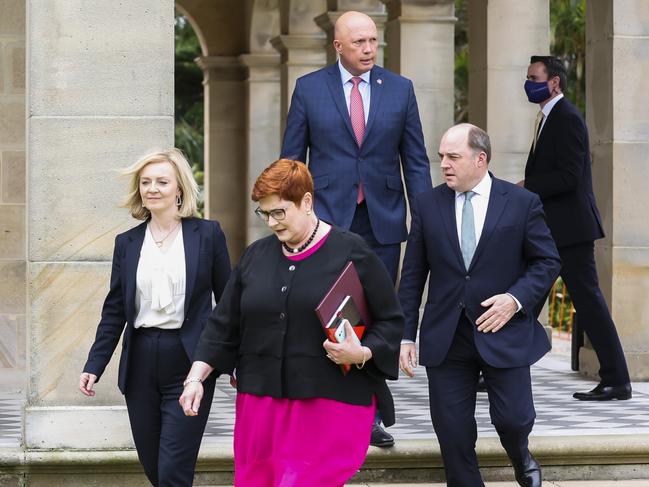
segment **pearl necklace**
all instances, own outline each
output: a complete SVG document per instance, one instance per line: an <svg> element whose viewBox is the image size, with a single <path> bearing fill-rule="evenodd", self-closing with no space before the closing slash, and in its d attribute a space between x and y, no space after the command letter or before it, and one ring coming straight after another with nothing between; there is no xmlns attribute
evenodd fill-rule
<svg viewBox="0 0 649 487"><path fill-rule="evenodd" d="M286 242L282 242L283 247L288 253L295 254L301 252L307 248L313 240L317 232L319 227L320 220L318 217L316 225L312 233L307 241L302 245L297 248L292 248L287 245Z"/></svg>

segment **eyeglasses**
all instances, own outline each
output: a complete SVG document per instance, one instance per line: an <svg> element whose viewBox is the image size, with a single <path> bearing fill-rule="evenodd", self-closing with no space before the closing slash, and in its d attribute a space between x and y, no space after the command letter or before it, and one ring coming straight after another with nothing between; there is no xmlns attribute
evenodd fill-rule
<svg viewBox="0 0 649 487"><path fill-rule="evenodd" d="M278 208L267 211L261 210L258 206L254 211L257 216L263 221L268 222L271 216L275 221L281 221L285 219L286 215L286 208Z"/></svg>

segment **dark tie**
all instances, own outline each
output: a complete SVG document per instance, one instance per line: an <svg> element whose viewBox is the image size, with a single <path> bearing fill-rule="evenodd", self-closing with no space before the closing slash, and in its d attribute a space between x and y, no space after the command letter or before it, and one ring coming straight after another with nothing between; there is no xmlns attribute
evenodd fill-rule
<svg viewBox="0 0 649 487"><path fill-rule="evenodd" d="M365 131L365 117L362 97L359 89L359 85L363 80L359 77L352 77L351 81L353 85L350 98L350 115L352 126L358 146L360 147L362 143ZM364 193L362 181L359 181L359 185L357 197L357 204L360 204L364 199Z"/></svg>

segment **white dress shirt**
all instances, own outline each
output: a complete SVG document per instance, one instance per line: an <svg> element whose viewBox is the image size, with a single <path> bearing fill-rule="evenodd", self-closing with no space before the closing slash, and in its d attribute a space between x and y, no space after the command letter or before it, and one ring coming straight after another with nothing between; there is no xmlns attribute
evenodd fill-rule
<svg viewBox="0 0 649 487"><path fill-rule="evenodd" d="M564 97L563 93L561 93L547 103L541 110L544 116L539 131L539 138L542 131L546 121L551 111L558 101Z"/></svg>
<svg viewBox="0 0 649 487"><path fill-rule="evenodd" d="M139 259L136 277L136 319L134 324L135 328L146 327L156 327L164 329L177 329L181 327L184 320L184 309L186 285L186 268L182 227L166 253L162 253L155 243L148 226Z"/></svg>
<svg viewBox="0 0 649 487"><path fill-rule="evenodd" d="M363 102L363 106L365 121L366 126L367 124L370 105L371 90L370 79L370 71L368 71L359 76L362 80L358 86ZM354 76L345 69L340 61L338 61L344 93L348 114L350 109L350 100L353 83L351 80Z"/></svg>

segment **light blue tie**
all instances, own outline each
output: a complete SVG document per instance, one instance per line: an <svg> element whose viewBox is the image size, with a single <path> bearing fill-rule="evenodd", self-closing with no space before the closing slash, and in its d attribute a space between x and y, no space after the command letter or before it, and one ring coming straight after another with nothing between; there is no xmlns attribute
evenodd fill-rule
<svg viewBox="0 0 649 487"><path fill-rule="evenodd" d="M472 191L469 191L464 193L465 198L462 210L461 233L461 250L466 269L468 270L476 248L476 242L473 207L471 201L471 200L476 193Z"/></svg>

